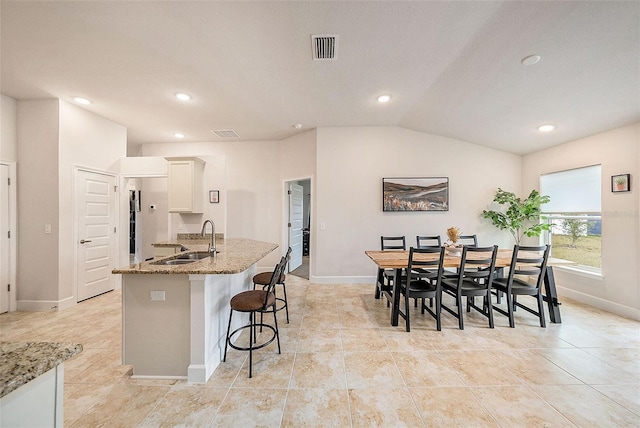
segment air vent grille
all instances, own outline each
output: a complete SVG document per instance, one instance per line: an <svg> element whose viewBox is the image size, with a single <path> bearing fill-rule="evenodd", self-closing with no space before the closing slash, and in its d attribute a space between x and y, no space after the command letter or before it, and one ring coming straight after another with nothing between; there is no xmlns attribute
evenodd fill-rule
<svg viewBox="0 0 640 428"><path fill-rule="evenodd" d="M338 35L334 34L335 35L311 35L312 46L313 60L336 60L337 56L337 51Z"/></svg>
<svg viewBox="0 0 640 428"><path fill-rule="evenodd" d="M239 138L239 135L233 130L228 129L226 130L213 130L212 133L221 138Z"/></svg>

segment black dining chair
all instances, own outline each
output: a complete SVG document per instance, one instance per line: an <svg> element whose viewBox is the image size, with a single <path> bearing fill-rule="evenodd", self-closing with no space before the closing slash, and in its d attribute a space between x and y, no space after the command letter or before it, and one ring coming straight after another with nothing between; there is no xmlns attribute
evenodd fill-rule
<svg viewBox="0 0 640 428"><path fill-rule="evenodd" d="M463 313L463 297L467 297L467 313L473 308L488 318L490 328L494 328L494 324L491 300L491 294L498 247L495 245L491 247L476 247L464 246L462 252L459 270L455 277L447 277L442 280L442 291L455 298L457 308L457 312L442 303L442 308L457 318L459 322L459 329L464 330ZM482 296L484 301L483 308L476 306L474 300L475 296Z"/></svg>
<svg viewBox="0 0 640 428"><path fill-rule="evenodd" d="M417 244L416 248L420 249L430 247L441 247L442 245L441 239L440 235L432 235L430 236L416 236L416 242Z"/></svg>
<svg viewBox="0 0 640 428"><path fill-rule="evenodd" d="M416 302L421 298L421 313L428 312L436 321L436 329L441 332L441 304L442 292L441 285L443 274L444 255L445 251L444 247L429 247L421 249L411 247L410 250L408 264L406 270L406 277L400 282L400 293L405 296L404 303L405 312L399 309L399 316L405 319L406 331L410 333L410 314L409 299L414 298ZM435 311L425 305L425 298L435 299ZM433 257L427 257L421 258L420 255L428 255Z"/></svg>
<svg viewBox="0 0 640 428"><path fill-rule="evenodd" d="M504 292L506 299L507 311L495 306L492 308L509 318L509 324L510 328L515 328L514 312L517 306L539 317L540 327L546 327L542 291L550 249L550 245L538 246L521 246L515 244L507 278L494 278L493 287L497 293ZM537 301L538 311L534 310L517 302L517 296L526 295L534 297ZM534 282L530 282L523 277L532 278Z"/></svg>
<svg viewBox="0 0 640 428"><path fill-rule="evenodd" d="M375 294L374 298L379 299L384 292L391 293L393 286L393 282L395 277L395 273L394 269L385 269L379 268L378 270ZM406 251L406 243L405 236L381 236L381 251ZM387 299L387 307L391 306L390 305L389 299Z"/></svg>
<svg viewBox="0 0 640 428"><path fill-rule="evenodd" d="M467 246L478 247L478 242L477 235L473 234L474 235L463 235L459 236L458 241L458 243L464 246Z"/></svg>

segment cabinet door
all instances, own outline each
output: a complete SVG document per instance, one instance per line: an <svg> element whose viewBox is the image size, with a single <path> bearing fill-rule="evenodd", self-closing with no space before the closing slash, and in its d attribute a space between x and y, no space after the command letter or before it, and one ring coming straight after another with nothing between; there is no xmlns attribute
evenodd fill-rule
<svg viewBox="0 0 640 428"><path fill-rule="evenodd" d="M169 212L193 212L193 161L175 161L169 163Z"/></svg>

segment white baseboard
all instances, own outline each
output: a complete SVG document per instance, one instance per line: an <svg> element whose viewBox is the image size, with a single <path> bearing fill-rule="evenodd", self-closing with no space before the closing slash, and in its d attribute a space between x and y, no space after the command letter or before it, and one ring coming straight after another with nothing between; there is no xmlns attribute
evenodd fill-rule
<svg viewBox="0 0 640 428"><path fill-rule="evenodd" d="M567 288L558 286L557 288L560 299L561 302L563 296L573 300L613 313L620 316L640 321L640 309L630 307L613 302L574 290ZM562 311L562 307L560 307L561 313Z"/></svg>
<svg viewBox="0 0 640 428"><path fill-rule="evenodd" d="M309 280L313 283L320 284L369 284L373 287L376 281L376 276L310 276Z"/></svg>

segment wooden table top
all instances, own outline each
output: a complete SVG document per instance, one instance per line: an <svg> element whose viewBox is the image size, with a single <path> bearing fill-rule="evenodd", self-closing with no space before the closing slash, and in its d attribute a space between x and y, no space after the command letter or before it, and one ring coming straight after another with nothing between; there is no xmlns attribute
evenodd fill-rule
<svg viewBox="0 0 640 428"><path fill-rule="evenodd" d="M388 250L384 251L378 250L370 250L364 252L368 257L381 268L386 269L395 269L406 268L408 264L409 251ZM496 261L496 267L506 267L510 266L513 250L509 249L499 249ZM453 268L460 266L461 256L452 256L445 253L444 268ZM576 263L571 261L549 257L547 264L548 266L567 265L575 265ZM432 260L437 258L437 253L423 254L414 254L424 260Z"/></svg>

